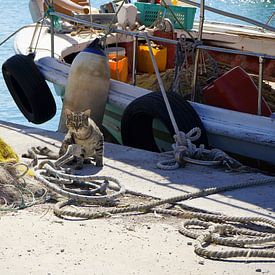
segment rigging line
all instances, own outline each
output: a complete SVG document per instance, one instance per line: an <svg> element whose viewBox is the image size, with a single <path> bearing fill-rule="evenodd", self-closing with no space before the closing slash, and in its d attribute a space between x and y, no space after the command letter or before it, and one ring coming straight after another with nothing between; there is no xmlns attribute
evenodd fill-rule
<svg viewBox="0 0 275 275"><path fill-rule="evenodd" d="M46 17L44 16L42 20L40 28L36 42L34 49L34 52L36 52L38 44L42 30L44 22Z"/></svg>
<svg viewBox="0 0 275 275"><path fill-rule="evenodd" d="M92 18L91 7L91 0L87 1L89 2L90 14L90 22L92 22ZM93 28L92 27L92 29L93 29Z"/></svg>
<svg viewBox="0 0 275 275"><path fill-rule="evenodd" d="M2 41L0 42L0 46L1 46L5 43L16 34L20 31L24 29L30 27L34 27L32 26L24 26L20 28L15 31L7 37Z"/></svg>

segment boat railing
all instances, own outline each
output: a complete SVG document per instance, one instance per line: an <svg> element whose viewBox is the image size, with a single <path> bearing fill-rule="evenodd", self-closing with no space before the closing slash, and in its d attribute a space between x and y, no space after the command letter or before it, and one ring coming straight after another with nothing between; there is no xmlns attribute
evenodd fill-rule
<svg viewBox="0 0 275 275"><path fill-rule="evenodd" d="M108 26L84 20L71 16L63 14L58 12L53 11L49 13L51 20L51 56L54 57L54 34L55 34L53 22L54 22L53 17L58 17L67 21L83 25L88 27L93 28L104 30L113 33L121 34L135 37L133 45L134 49L133 62L133 68L136 63L136 49L137 39L140 38L151 41L151 40L156 41L168 43L176 45L178 42L175 40L153 36L141 31L132 31L121 29L115 28ZM207 46L200 43L196 43L196 56L198 56L199 50L203 50L233 54L244 55L249 56L258 57L259 61L259 65L258 104L258 108L257 112L261 116L263 75L263 69L265 59L271 59L275 60L275 56L259 53L239 50L222 48L221 47ZM209 10L213 11L217 10L206 6L204 6L204 0L201 1L201 5L197 3L187 0L179 0L202 8L200 14L200 22L198 40L201 40L202 36L204 16L204 7ZM193 91L195 91L197 74L196 68L198 64L198 59L200 58L195 58L195 64L193 82ZM269 26L265 24L260 23L253 20L249 22L264 25L263 28L270 30L275 31L275 28ZM238 19L245 21L245 17L238 16ZM135 76L133 76L132 84L136 85L135 84ZM193 101L195 97L193 92L191 101Z"/></svg>
<svg viewBox="0 0 275 275"><path fill-rule="evenodd" d="M244 55L257 57L261 57L265 59L275 59L275 55L270 55L266 54L247 51L233 49L229 49L213 46L209 46L201 44L198 44L196 47L203 50L210 50L218 52L222 52L227 53ZM107 26L92 22L91 22L73 17L56 12L51 12L50 15L57 16L63 19L90 27L104 30L108 30ZM116 33L121 34L128 35L139 38L143 38L146 39L146 35L143 32L139 31L129 31L121 29L114 29L116 28L112 29L112 33ZM175 40L148 35L148 38L151 40L168 43L176 45L178 42Z"/></svg>
<svg viewBox="0 0 275 275"><path fill-rule="evenodd" d="M275 32L275 28L269 25L268 24L271 19L272 19L273 15L271 16L270 20L266 24L252 19L247 17L242 16L231 13L205 5L203 4L205 3L199 3L189 0L179 0L180 2L201 8L201 5L204 5L204 9L217 14L223 15L223 16L231 18L242 21L261 28L272 32ZM200 1L203 2L205 1Z"/></svg>

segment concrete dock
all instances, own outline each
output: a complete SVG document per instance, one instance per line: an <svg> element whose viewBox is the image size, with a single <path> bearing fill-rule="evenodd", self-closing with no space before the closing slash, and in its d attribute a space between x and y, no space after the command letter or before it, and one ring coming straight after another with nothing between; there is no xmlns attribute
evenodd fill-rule
<svg viewBox="0 0 275 275"><path fill-rule="evenodd" d="M54 215L51 209L53 204L48 203L43 205L37 205L14 213L0 214L1 233L0 256L0 274L159 274L275 274L275 259L264 259L236 258L220 261L216 261L202 258L196 255L193 248L194 240L181 235L178 230L182 221L178 218L152 214L118 216L94 220L76 221L60 219ZM129 189L161 198L165 198L214 186L223 186L268 177L261 174L226 172L222 169L188 164L185 168L169 171L158 170L156 163L163 158L159 154L112 144L105 143L105 151L104 166L102 170L92 166L85 166L81 174L113 176L118 179ZM242 189L213 195L206 197L185 201L184 205L196 207L211 212L237 216L260 216L275 220L275 183L266 185ZM57 152L63 138L63 134L13 124L0 121L0 137L10 145L20 155L32 146L47 146Z"/></svg>

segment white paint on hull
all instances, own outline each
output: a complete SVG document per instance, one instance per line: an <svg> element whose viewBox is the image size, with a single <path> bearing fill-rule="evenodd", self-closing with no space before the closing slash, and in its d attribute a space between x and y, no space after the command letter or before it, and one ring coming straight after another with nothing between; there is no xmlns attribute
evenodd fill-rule
<svg viewBox="0 0 275 275"><path fill-rule="evenodd" d="M221 149L242 155L257 158L275 164L275 124L274 119L247 114L195 103L191 103L200 116L209 136L210 145ZM80 51L89 43L89 36L80 36L72 37L62 34L55 35L55 55L56 59L50 58L50 36L47 27L44 27L38 45L38 50L36 56L36 62L40 70L48 81L65 87L70 67L69 65L57 60L71 53ZM112 80L108 100L109 103L123 109L132 101L136 98L150 92L150 91ZM23 29L16 37L14 46L17 53L27 54L34 29L34 27ZM275 36L271 35L273 39L275 46Z"/></svg>

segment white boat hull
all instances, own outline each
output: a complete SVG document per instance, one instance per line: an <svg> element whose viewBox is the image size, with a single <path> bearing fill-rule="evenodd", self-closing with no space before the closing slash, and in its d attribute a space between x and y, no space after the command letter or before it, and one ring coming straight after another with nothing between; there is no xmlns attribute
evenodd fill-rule
<svg viewBox="0 0 275 275"><path fill-rule="evenodd" d="M190 102L193 107L199 115L206 130L210 146L221 149L228 152L235 153L240 155L265 161L275 165L275 119L266 117L262 117L254 115L223 109L198 103ZM108 99L108 104L117 108L122 112L133 100L139 97L151 92L151 91L113 80L112 79ZM70 66L62 63L54 59L48 57L37 60L37 65L48 81L65 87ZM113 131L120 132L119 121L117 125L113 124ZM111 127L110 123L105 127Z"/></svg>
<svg viewBox="0 0 275 275"><path fill-rule="evenodd" d="M275 165L275 120L271 118L257 116L228 110L200 104L191 102L192 105L199 115L207 132L210 146L218 148L230 152L257 159L266 161ZM68 39L65 35L59 34L55 36L55 58L50 58L50 35L47 28L43 27L38 45L43 50L38 50L36 56L36 63L39 69L43 74L46 80L58 86L61 97L62 95L62 87L66 86L70 65L57 60L71 53L78 52L84 48L89 41L86 37L80 36L73 39ZM115 118L108 119L104 119L105 126L118 135L120 134L120 116L127 105L135 99L150 92L144 89L112 80L108 100L107 111L109 107L115 110ZM17 53L27 54L34 29L30 27L19 32L15 39L14 48Z"/></svg>

